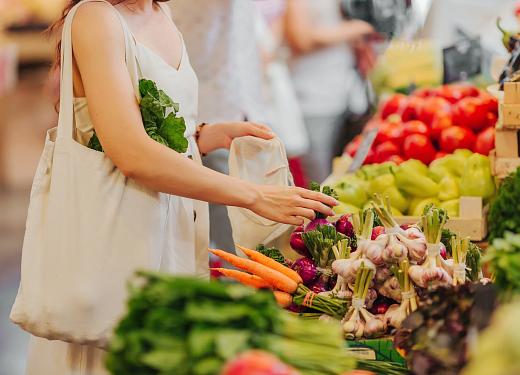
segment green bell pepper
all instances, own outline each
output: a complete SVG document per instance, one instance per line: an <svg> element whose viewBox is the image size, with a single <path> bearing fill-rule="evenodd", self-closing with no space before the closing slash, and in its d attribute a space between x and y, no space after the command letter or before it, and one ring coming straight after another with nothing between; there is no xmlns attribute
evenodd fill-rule
<svg viewBox="0 0 520 375"><path fill-rule="evenodd" d="M390 200L390 205L395 208L401 212L405 212L407 209L409 205L409 199L406 198L399 190L396 186L390 186L383 191L383 196L388 196Z"/></svg>
<svg viewBox="0 0 520 375"><path fill-rule="evenodd" d="M446 210L448 214L449 217L457 217L459 216L459 212L460 200L458 199L451 199L453 200L449 200L442 202L441 201L440 207Z"/></svg>
<svg viewBox="0 0 520 375"><path fill-rule="evenodd" d="M464 165L467 159L467 158L459 153L459 155L453 154L445 156L439 159L435 160L430 164L429 171L429 175L434 181L439 182L447 173L451 174L455 176L461 176L464 170Z"/></svg>
<svg viewBox="0 0 520 375"><path fill-rule="evenodd" d="M437 196L439 192L439 185L426 175L423 175L409 168L400 168L394 173L396 186L402 191L415 197L421 197L425 198L430 197Z"/></svg>
<svg viewBox="0 0 520 375"><path fill-rule="evenodd" d="M442 201L447 201L455 199L460 196L459 191L459 186L457 181L455 177L450 174L446 174L439 183L439 193L438 198Z"/></svg>
<svg viewBox="0 0 520 375"><path fill-rule="evenodd" d="M412 216L422 216L424 209L427 205L432 204L437 207L438 207L442 204L441 203L438 198L434 198L430 197L431 198L427 198L420 201L416 204L412 213L411 212Z"/></svg>
<svg viewBox="0 0 520 375"><path fill-rule="evenodd" d="M368 198L365 187L362 184L354 182L341 182L334 187L334 189L338 196L339 201L353 205L357 207L362 207Z"/></svg>
<svg viewBox="0 0 520 375"><path fill-rule="evenodd" d="M466 160L460 184L460 190L461 196L479 196L483 198L489 198L493 196L495 191L495 185L491 174L490 163L488 157L477 153L475 153Z"/></svg>
<svg viewBox="0 0 520 375"><path fill-rule="evenodd" d="M429 171L427 166L423 163L421 161L414 159L410 159L400 164L399 168L402 169L409 169L418 173L422 175L427 175Z"/></svg>
<svg viewBox="0 0 520 375"><path fill-rule="evenodd" d="M387 189L395 185L395 179L394 175L390 174L384 174L374 178L368 182L367 189L370 195L376 194L381 194Z"/></svg>
<svg viewBox="0 0 520 375"><path fill-rule="evenodd" d="M337 215L351 214L356 213L360 211L360 208L357 207L351 204L346 203L342 202L339 202L339 204L333 208L334 213Z"/></svg>

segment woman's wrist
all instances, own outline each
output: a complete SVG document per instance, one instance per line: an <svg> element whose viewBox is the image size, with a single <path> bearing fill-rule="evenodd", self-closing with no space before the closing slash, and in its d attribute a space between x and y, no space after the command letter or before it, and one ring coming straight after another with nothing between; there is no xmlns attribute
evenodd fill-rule
<svg viewBox="0 0 520 375"><path fill-rule="evenodd" d="M200 152L203 156L207 154L213 150L211 146L208 141L210 141L211 137L207 138L208 132L208 130L214 126L213 124L201 123L197 128L195 135L196 142Z"/></svg>
<svg viewBox="0 0 520 375"><path fill-rule="evenodd" d="M243 208L250 209L257 204L262 194L258 185L253 184L242 180L238 180L239 182L237 191L238 193L237 197L238 199L236 206Z"/></svg>

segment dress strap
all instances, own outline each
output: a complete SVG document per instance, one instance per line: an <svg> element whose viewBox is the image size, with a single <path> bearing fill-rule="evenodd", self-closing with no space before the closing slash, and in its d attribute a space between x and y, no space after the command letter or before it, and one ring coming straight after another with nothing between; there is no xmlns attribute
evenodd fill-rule
<svg viewBox="0 0 520 375"><path fill-rule="evenodd" d="M57 138L71 140L73 139L74 125L73 97L72 46L72 38L71 34L73 18L80 6L90 2L102 2L114 7L107 0L83 0L70 9L65 18L62 31L61 46L60 102ZM125 57L126 63L132 82L136 97L140 100L139 89L139 73L140 71L136 55L136 46L132 35L125 21L118 11L114 9L121 22L125 38Z"/></svg>

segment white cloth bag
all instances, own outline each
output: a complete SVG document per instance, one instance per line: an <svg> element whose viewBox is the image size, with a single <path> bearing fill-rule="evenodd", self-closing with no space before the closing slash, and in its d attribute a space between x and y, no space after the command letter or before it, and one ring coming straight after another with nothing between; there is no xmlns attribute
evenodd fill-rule
<svg viewBox="0 0 520 375"><path fill-rule="evenodd" d="M234 139L231 145L229 159L229 175L257 184L264 185L293 186L293 179L289 169L287 158L284 146L280 139L276 137L270 140L266 140L250 136ZM228 214L231 224L234 243L253 249L259 244L274 246L282 249L288 242L285 237L295 228L291 225L281 224L259 216L247 209L235 207L228 207ZM239 255L244 256L241 251L237 249Z"/></svg>
<svg viewBox="0 0 520 375"><path fill-rule="evenodd" d="M23 249L20 288L10 315L11 320L33 335L46 338L104 347L116 322L123 315L127 281L137 269L156 268L159 260L154 259L152 248L160 248L165 237L163 228L159 225L167 215L167 207L164 203L168 196L145 189L125 177L103 153L89 149L74 140L71 28L71 23L78 6L92 0L86 0L73 7L65 20L62 38L60 112L58 126L49 131L32 186ZM138 96L138 75L133 40L124 24L127 65Z"/></svg>

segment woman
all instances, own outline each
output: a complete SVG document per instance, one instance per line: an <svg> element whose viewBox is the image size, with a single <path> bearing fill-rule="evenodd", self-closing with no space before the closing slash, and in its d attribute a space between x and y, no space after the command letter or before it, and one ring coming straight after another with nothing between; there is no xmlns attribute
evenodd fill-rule
<svg viewBox="0 0 520 375"><path fill-rule="evenodd" d="M287 6L286 31L288 42L293 51L294 56L291 67L294 86L299 99L310 140L310 150L303 159L304 170L310 178L320 182L324 180L330 172L336 138L340 136L339 131L342 126L344 113L348 110L355 113L363 113L367 108L365 84L358 74L358 70L367 72L374 63L368 41L375 32L371 25L361 20L343 20L339 0L288 0Z"/></svg>
<svg viewBox="0 0 520 375"><path fill-rule="evenodd" d="M201 165L199 152L205 154L221 148L228 148L233 139L248 135L269 139L273 137L269 129L261 125L243 122L213 124L201 127L196 127L197 107L197 79L190 65L182 37L158 1L144 0L120 1L112 4L104 0L75 0L69 2L64 14L71 10L77 11L72 23L74 113L76 142L85 145L95 129L107 158L149 200L153 198L161 205L166 205L165 216L149 216L157 222L149 223L156 230L163 230L164 242L153 241L151 246L128 245L128 253L149 251L155 269L174 273L207 275L207 227L199 223L207 219L207 205L197 201L244 207L263 217L280 222L297 225L301 224L304 218L314 218L314 209L327 215L333 214L330 207L337 203L329 197L299 188L255 185L209 170ZM189 149L186 155L175 152L153 140L145 132L125 57L125 34L129 30L133 35L137 62L142 77L155 81L180 107L180 114L186 121ZM103 367L103 351L92 346L74 344L32 337L27 372L34 375L105 374ZM125 222L133 220L122 214L117 219ZM118 259L123 268L126 259ZM164 193L156 196L148 191ZM68 79L62 74L62 82ZM83 5L73 8L78 2Z"/></svg>

